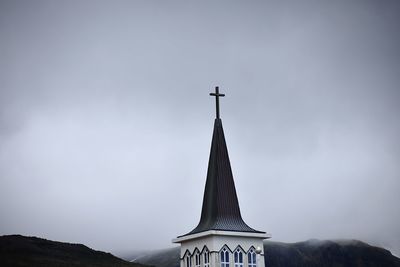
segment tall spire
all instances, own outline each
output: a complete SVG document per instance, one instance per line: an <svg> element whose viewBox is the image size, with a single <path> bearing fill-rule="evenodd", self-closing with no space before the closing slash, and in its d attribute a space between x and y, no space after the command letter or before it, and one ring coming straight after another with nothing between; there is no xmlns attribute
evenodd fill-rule
<svg viewBox="0 0 400 267"><path fill-rule="evenodd" d="M247 232L264 233L253 229L244 222L241 216L238 200L235 187L226 144L221 120L219 117L219 107L218 96L225 96L218 93L218 87L216 87L216 93L211 95L216 96L217 102L216 106L217 110L217 115L215 120L208 167L206 183L203 200L202 211L200 221L197 227L186 235L212 230Z"/></svg>

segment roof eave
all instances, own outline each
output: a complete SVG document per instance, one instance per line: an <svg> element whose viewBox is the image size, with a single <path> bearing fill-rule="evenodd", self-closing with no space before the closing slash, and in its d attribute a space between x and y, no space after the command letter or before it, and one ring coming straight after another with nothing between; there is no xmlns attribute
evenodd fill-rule
<svg viewBox="0 0 400 267"><path fill-rule="evenodd" d="M266 239L271 238L271 235L267 233L263 232L250 232L232 231L210 230L209 230L201 232L187 235L180 236L172 240L173 243L180 243L185 242L191 240L213 235L216 236L233 236L244 237L253 238Z"/></svg>

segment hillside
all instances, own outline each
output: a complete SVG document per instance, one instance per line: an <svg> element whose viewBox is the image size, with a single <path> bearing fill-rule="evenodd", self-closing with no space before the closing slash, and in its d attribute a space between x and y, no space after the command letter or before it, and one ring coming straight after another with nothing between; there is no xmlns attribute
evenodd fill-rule
<svg viewBox="0 0 400 267"><path fill-rule="evenodd" d="M268 241L264 242L266 267L311 267L322 266L349 267L360 266L373 267L377 266L388 267L400 267L400 259L394 256L387 250L378 247L372 246L357 240L339 240L331 241L309 240L304 242L290 243L274 242ZM179 267L179 247L170 249L155 251L147 254L140 257L136 258L135 262L139 262L144 264L153 265L157 267Z"/></svg>
<svg viewBox="0 0 400 267"><path fill-rule="evenodd" d="M74 244L52 241L35 237L27 237L19 235L0 236L0 266L5 267L37 267L101 267L105 266L126 267L141 267L141 264L131 263L125 261L112 255L113 254L93 250L81 244Z"/></svg>

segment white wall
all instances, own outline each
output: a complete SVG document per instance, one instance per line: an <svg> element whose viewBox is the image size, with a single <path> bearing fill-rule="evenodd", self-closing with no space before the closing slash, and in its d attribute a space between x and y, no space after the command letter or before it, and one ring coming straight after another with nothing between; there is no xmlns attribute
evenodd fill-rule
<svg viewBox="0 0 400 267"><path fill-rule="evenodd" d="M181 243L181 267L187 267L185 261L184 257L187 250L192 256L196 248L197 248L201 253L205 245L210 252L210 267L220 267L219 255L219 251L225 246L227 246L231 252L230 255L230 266L234 267L233 251L239 246L244 250L244 267L247 267L247 253L251 247L257 248L257 247L261 248L261 252L259 256L257 256L257 267L265 267L264 259L263 240L262 238L248 237L235 236L217 235L212 235L194 239L185 241ZM192 259L192 267L195 267L194 256ZM203 266L203 257L201 261L201 266Z"/></svg>

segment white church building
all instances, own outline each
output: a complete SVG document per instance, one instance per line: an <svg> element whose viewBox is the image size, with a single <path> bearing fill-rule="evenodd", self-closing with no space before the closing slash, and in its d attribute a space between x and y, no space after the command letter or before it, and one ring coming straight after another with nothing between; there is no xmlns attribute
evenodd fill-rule
<svg viewBox="0 0 400 267"><path fill-rule="evenodd" d="M221 120L219 114L219 97L225 96L219 92L216 86L216 92L209 94L216 97L216 118L215 120L210 154L200 222L193 230L186 234L179 236L172 241L181 244L180 257L180 267L265 267L264 256L263 240L271 237L263 231L258 231L248 226L242 219L235 187Z"/></svg>

